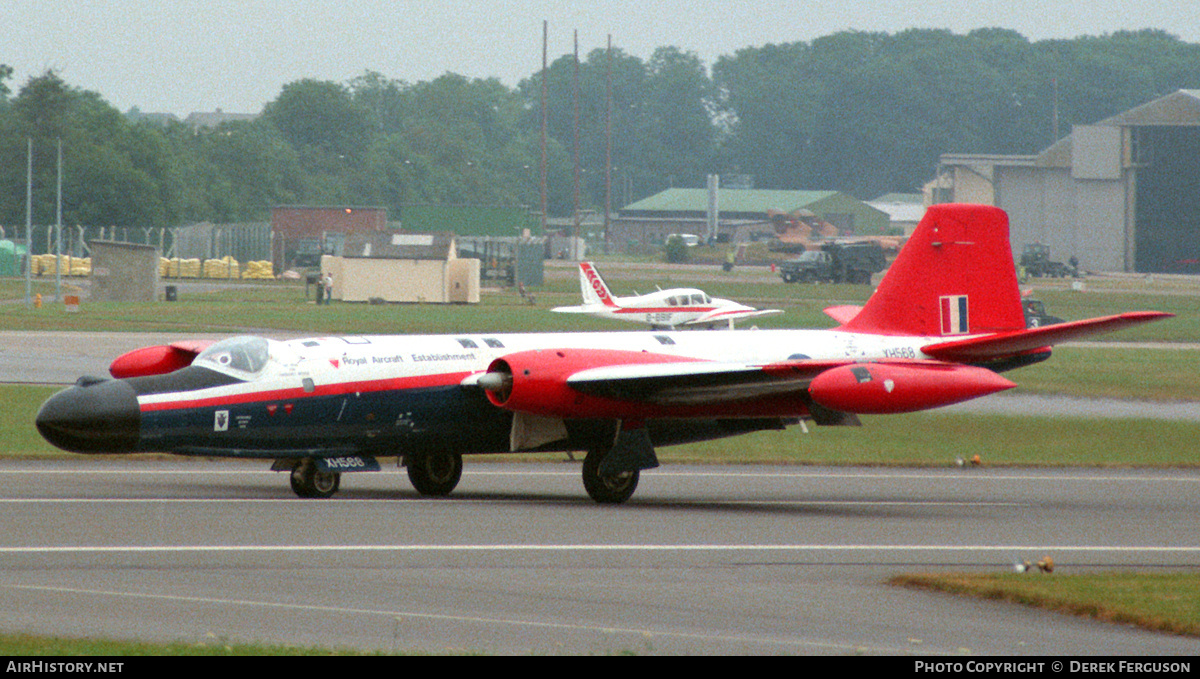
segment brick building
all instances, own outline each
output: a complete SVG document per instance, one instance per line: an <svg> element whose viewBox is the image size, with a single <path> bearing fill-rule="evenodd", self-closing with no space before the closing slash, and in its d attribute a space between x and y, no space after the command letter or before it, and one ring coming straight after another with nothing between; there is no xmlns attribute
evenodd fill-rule
<svg viewBox="0 0 1200 679"><path fill-rule="evenodd" d="M279 206L272 208L271 231L271 260L277 271L298 267L319 267L321 254L341 255L343 244L347 236L357 234L367 234L387 231L388 215L386 208L351 206Z"/></svg>

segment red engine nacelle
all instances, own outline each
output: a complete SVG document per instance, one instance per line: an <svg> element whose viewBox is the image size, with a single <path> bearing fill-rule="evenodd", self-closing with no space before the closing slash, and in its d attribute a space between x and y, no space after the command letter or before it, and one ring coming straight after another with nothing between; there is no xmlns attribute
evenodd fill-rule
<svg viewBox="0 0 1200 679"><path fill-rule="evenodd" d="M972 366L932 363L895 364L880 363L848 365L824 371L809 384L809 393L815 402L835 410L859 414L888 414L910 412L948 405L1015 387L1014 383L987 369Z"/></svg>
<svg viewBox="0 0 1200 679"><path fill-rule="evenodd" d="M608 417L642 417L647 415L647 406L642 403L621 401L584 394L570 387L566 380L572 375L591 368L670 362L691 362L695 359L646 352L586 349L550 349L514 353L494 360L479 381L492 404L506 409L550 417L569 418Z"/></svg>

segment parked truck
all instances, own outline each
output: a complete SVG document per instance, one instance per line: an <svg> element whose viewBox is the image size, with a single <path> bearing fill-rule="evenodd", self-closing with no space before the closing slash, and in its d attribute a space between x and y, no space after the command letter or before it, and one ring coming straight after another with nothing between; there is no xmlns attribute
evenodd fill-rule
<svg viewBox="0 0 1200 679"><path fill-rule="evenodd" d="M1070 265L1051 260L1049 247L1041 243L1025 244L1020 260L1020 264L1025 276L1064 278L1078 275L1077 267L1074 263Z"/></svg>
<svg viewBox="0 0 1200 679"><path fill-rule="evenodd" d="M785 283L803 282L810 283L821 282L863 284L870 284L872 275L886 268L886 259L882 246L876 242L867 242L840 243L836 242L823 244L818 249L808 250L799 257L785 262L780 267L781 277Z"/></svg>

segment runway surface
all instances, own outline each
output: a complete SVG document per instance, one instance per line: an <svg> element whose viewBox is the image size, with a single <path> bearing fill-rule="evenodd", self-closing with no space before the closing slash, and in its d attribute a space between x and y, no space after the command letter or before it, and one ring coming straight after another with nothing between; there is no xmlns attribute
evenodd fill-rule
<svg viewBox="0 0 1200 679"><path fill-rule="evenodd" d="M219 333L181 334L103 332L87 333L64 331L0 331L0 382L55 384L73 384L78 377L85 375L109 377L108 367L113 359L124 353L141 347L191 339L222 339L232 335ZM271 337L282 338L294 335L286 333L271 333Z"/></svg>
<svg viewBox="0 0 1200 679"><path fill-rule="evenodd" d="M597 506L582 492L578 463L496 464L468 460L462 483L450 499L422 499L399 470L343 476L343 490L330 501L293 498L285 477L250 464L193 460L76 460L0 464L0 629L64 635L213 642L228 640L428 652L710 654L1196 654L1199 641L1006 605L901 589L883 584L895 573L941 570L1006 571L1017 561L1053 556L1056 575L1131 566L1150 571L1200 567L1200 471L1021 471L974 468L931 470L670 466L646 472L636 497L625 506Z"/></svg>

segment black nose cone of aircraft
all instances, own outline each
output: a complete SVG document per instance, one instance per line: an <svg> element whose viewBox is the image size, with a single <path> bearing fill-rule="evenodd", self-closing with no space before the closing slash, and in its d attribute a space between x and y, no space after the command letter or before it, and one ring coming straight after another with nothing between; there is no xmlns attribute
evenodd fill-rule
<svg viewBox="0 0 1200 679"><path fill-rule="evenodd" d="M50 397L41 407L36 417L36 426L43 437L58 448L77 453L113 453L132 452L138 443L140 424L140 409L134 389L124 380L81 378L75 385Z"/></svg>

